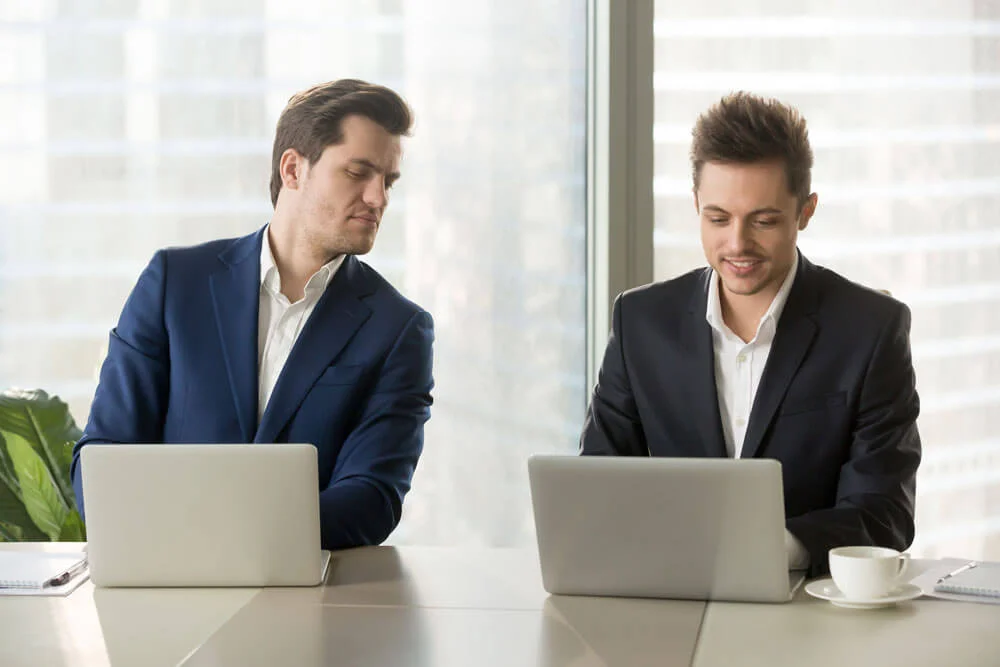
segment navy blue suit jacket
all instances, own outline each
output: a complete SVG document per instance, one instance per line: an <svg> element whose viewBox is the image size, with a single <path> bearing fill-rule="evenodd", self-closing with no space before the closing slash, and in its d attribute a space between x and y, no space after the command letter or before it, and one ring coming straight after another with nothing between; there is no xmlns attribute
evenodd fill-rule
<svg viewBox="0 0 1000 667"><path fill-rule="evenodd" d="M138 280L112 333L84 436L75 446L71 474L79 506L84 512L79 451L90 442L135 443L313 443L318 454L322 546L329 549L380 543L395 528L422 448L424 423L428 420L431 406L433 323L429 314L404 298L373 269L349 255L324 292L289 356L258 425L258 319L260 284L260 257L263 229L249 236L157 252Z"/></svg>
<svg viewBox="0 0 1000 667"><path fill-rule="evenodd" d="M845 545L878 545L904 550L913 541L915 478L922 450L916 424L919 407L909 343L910 312L905 305L883 294L857 285L801 256L798 272L780 320L751 411L741 456L774 458L782 463L786 526L810 552L812 576L827 571L829 548ZM716 390L712 331L705 318L710 269L700 269L673 280L626 291L614 303L612 330L581 438L582 454L691 457L727 457Z"/></svg>

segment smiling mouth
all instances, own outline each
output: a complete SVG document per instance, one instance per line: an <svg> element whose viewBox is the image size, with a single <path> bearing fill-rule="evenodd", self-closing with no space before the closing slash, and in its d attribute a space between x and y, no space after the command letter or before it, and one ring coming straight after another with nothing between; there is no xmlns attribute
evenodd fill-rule
<svg viewBox="0 0 1000 667"><path fill-rule="evenodd" d="M724 261L736 268L743 270L751 268L763 262L761 259L725 259Z"/></svg>

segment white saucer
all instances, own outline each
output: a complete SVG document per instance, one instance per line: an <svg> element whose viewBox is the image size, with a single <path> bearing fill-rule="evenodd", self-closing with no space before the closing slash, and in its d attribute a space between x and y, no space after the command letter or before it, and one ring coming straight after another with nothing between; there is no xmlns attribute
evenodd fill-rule
<svg viewBox="0 0 1000 667"><path fill-rule="evenodd" d="M855 609L872 609L886 607L905 601L922 596L922 590L914 584L906 583L899 585L886 596L881 598L862 600L847 599L830 577L811 582L805 586L805 591L811 596L829 601L836 606Z"/></svg>

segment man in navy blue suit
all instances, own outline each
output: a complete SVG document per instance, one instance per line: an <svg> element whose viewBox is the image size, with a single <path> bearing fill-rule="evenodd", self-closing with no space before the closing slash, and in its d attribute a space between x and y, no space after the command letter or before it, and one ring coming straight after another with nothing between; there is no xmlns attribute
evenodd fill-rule
<svg viewBox="0 0 1000 667"><path fill-rule="evenodd" d="M909 343L910 312L904 304L808 261L797 249L797 234L807 227L819 200L810 189L812 157L805 121L797 111L775 100L739 93L727 96L700 117L694 129L691 155L695 203L708 268L622 293L614 304L612 330L582 435L582 454L687 457L773 458L782 463L789 565L817 575L828 570L828 549L844 545L878 545L905 550L914 538L915 478L922 450L916 423L919 407Z"/></svg>
<svg viewBox="0 0 1000 667"><path fill-rule="evenodd" d="M411 113L405 102L390 89L355 80L340 80L311 88L292 97L278 121L272 157L271 192L274 214L268 225L248 236L158 251L139 278L113 330L85 433L74 449L72 476L79 507L84 511L79 451L90 442L131 443L313 443L318 451L322 546L328 550L382 542L396 526L423 445L423 428L431 409L433 323L429 314L405 298L357 256L371 251L394 183L400 177L401 139L411 128Z"/></svg>

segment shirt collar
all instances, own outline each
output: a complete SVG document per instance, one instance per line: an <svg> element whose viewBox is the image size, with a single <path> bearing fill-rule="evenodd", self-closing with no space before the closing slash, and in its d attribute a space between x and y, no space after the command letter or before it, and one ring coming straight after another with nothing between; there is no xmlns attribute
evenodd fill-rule
<svg viewBox="0 0 1000 667"><path fill-rule="evenodd" d="M264 229L260 260L260 279L262 287L275 294L280 293L280 276L275 263L269 237L269 225ZM307 292L318 289L323 292L331 281L347 255L342 254L320 267L310 278L305 287Z"/></svg>
<svg viewBox="0 0 1000 667"><path fill-rule="evenodd" d="M776 331L776 327L785 306L796 277L799 260L797 250L792 264L787 275L760 322L757 331L758 336L767 326L772 332ZM719 292L719 277L716 271L712 269L709 286L706 313L706 319L711 327L717 332L724 335L731 330L724 323L721 311L721 304Z"/></svg>

